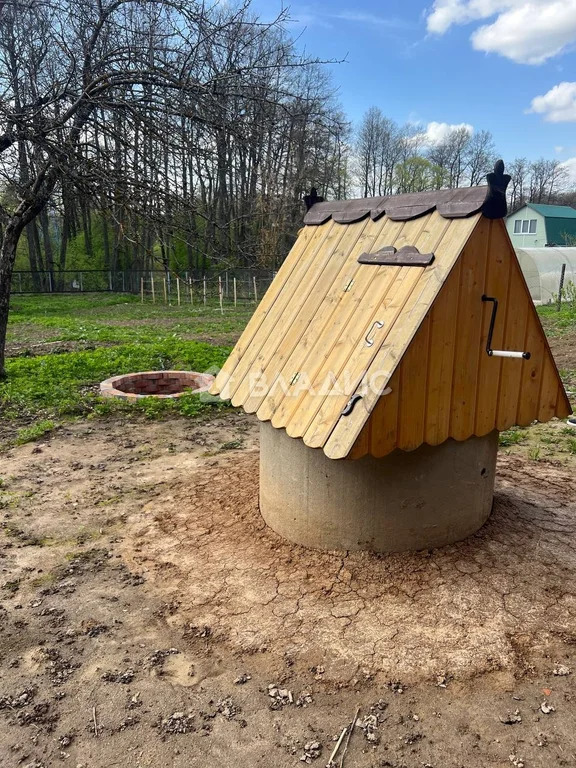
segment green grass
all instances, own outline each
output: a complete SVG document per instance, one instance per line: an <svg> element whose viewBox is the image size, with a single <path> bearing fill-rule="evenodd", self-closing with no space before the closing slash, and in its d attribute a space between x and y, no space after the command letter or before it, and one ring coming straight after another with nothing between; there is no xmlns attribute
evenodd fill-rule
<svg viewBox="0 0 576 768"><path fill-rule="evenodd" d="M48 420L43 420L33 424L29 427L25 427L18 430L15 442L16 444L20 445L35 441L45 435L50 433L55 427L54 421Z"/></svg>
<svg viewBox="0 0 576 768"><path fill-rule="evenodd" d="M147 343L165 339L182 338L220 341L231 345L245 326L253 311L255 304L247 303L235 307L227 305L222 315L216 302L209 302L207 306L184 304L179 307L162 304L140 303L139 297L128 294L86 294L82 295L48 295L15 297L12 302L7 343L22 344L39 340L46 342L67 341L106 343Z"/></svg>
<svg viewBox="0 0 576 768"><path fill-rule="evenodd" d="M515 445L523 441L527 438L527 433L519 429L512 429L501 432L499 438L499 445L502 447L507 447Z"/></svg>
<svg viewBox="0 0 576 768"><path fill-rule="evenodd" d="M576 310L571 303L566 302L561 305L560 311L557 311L556 305L545 305L537 308L538 313L548 336L558 336L576 327Z"/></svg>
<svg viewBox="0 0 576 768"><path fill-rule="evenodd" d="M186 395L175 400L159 400L144 398L134 403L99 397L98 384L110 376L144 370L173 368L204 371L220 367L255 309L251 302L237 307L226 306L223 316L217 304L170 306L148 301L142 305L139 297L128 294L63 294L65 295L13 296L8 334L7 380L0 383L0 426L13 427L9 442L13 444L35 440L52 430L64 419L80 416L95 418L117 412L141 412L149 418L161 418L171 413L192 417L209 413L220 407L203 402L197 395ZM576 326L576 313L564 304L560 313L549 305L538 309L549 335L560 335ZM505 447L517 445L527 439L525 430L516 429L501 433L500 444ZM573 370L563 373L567 382L572 381Z"/></svg>
<svg viewBox="0 0 576 768"><path fill-rule="evenodd" d="M221 367L253 310L253 305L227 309L223 316L217 307L174 307L140 303L138 297L127 295L78 295L16 297L11 308L8 343L13 355L6 360L7 379L0 383L0 412L4 421L26 422L12 442L21 443L36 439L54 428L59 419L81 415L95 417L118 411L141 411L151 418L159 418L171 412L190 417L213 411L221 406L203 402L198 395L189 394L174 400L141 399L134 403L99 397L98 384L110 376L144 370L183 369L205 372ZM49 343L55 341L68 342L63 352Z"/></svg>
<svg viewBox="0 0 576 768"><path fill-rule="evenodd" d="M98 401L97 384L110 376L144 370L185 369L203 372L214 367L221 367L229 352L229 348L217 347L202 343L174 339L152 343L126 344L110 347L100 347L90 350L32 357L11 358L7 364L8 380L0 385L0 409L6 418L28 417L40 414L51 414L55 416L82 414L90 412ZM159 407L162 401L150 401ZM188 398L181 398L184 403Z"/></svg>

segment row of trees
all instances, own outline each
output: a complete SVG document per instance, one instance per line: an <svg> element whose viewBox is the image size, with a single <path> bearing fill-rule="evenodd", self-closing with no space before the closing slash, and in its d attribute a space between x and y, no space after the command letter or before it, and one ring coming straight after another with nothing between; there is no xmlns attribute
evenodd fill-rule
<svg viewBox="0 0 576 768"><path fill-rule="evenodd" d="M146 270L159 266L176 271L244 266L277 266L291 246L302 219L302 196L313 185L327 198L400 193L480 183L497 158L491 133L460 127L435 138L415 125L400 126L373 106L354 131L339 105L322 62L300 54L286 31L286 14L263 24L251 11L251 0L209 4L204 0L30 0L4 0L0 5L0 374L13 266L33 270L39 287L47 274L53 287L66 268ZM544 202L556 200L564 182L558 162L516 160L511 165L513 207L528 199Z"/></svg>
<svg viewBox="0 0 576 768"><path fill-rule="evenodd" d="M387 195L482 184L498 157L492 134L488 130L473 131L470 127L462 126L441 130L438 136L431 135L424 127L412 124L399 125L384 115L378 107L371 107L364 116L357 131L351 158L350 169L353 175L352 185L364 196ZM542 159L530 162L525 158L517 158L507 164L507 171L512 177L509 193L511 210L516 210L526 202L547 203L572 201L572 193L568 191L568 173L559 161Z"/></svg>
<svg viewBox="0 0 576 768"><path fill-rule="evenodd" d="M270 253L282 255L290 244L301 218L300 199L312 179L331 196L346 195L346 150L350 132L319 62L299 53L285 30L285 14L270 23L261 23L251 11L249 0L232 3L162 0L2 0L0 16L0 376L12 274L19 246L25 245L25 262L38 275L46 269L54 286L75 248L81 247L86 260L97 268L149 269L158 263L178 269L263 261Z"/></svg>

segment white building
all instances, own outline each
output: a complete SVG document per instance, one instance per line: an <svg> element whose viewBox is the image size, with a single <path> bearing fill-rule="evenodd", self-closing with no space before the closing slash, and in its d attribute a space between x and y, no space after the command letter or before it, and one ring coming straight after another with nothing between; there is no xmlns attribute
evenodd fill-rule
<svg viewBox="0 0 576 768"><path fill-rule="evenodd" d="M537 204L529 203L507 217L506 224L511 241L515 248L541 248L547 246L567 246L576 245L576 209L568 206Z"/></svg>

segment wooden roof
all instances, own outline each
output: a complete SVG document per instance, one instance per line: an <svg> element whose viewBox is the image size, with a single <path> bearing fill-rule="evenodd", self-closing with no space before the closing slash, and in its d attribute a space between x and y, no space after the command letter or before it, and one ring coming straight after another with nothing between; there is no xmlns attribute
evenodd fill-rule
<svg viewBox="0 0 576 768"><path fill-rule="evenodd" d="M376 220L385 214L392 221L405 221L436 211L445 218L463 218L483 210L487 199L489 186L474 187L359 199L355 200L340 200L316 203L307 213L303 222L308 225L316 225L323 224L331 218L338 223L347 224L359 221L369 215L372 220Z"/></svg>
<svg viewBox="0 0 576 768"><path fill-rule="evenodd" d="M485 347L490 311L480 299L489 287L492 230L504 232L506 246L514 254L501 221L490 221L480 213L487 188L475 189L428 194L425 202L415 203L412 195L394 199L391 217L388 198L314 205L295 244L217 378L212 391L259 418L335 458L373 453L380 456L402 445L397 426L422 423L421 410L434 422L439 412L443 427L427 432L418 426L404 443L409 450L427 441L434 444L455 435L460 440L477 433L476 402L484 399L523 398L519 376L524 374L533 382L528 361L488 358ZM528 314L533 311L537 325L529 331L539 350L536 395L530 390L534 408L524 408L522 415L563 413L569 406L527 290L518 292L509 299L510 315L521 313L515 340L521 349L528 334ZM428 267L360 264L357 257L389 247L414 246L421 253L434 253L434 260ZM438 313L434 327L436 349L431 350L430 311L452 273L458 298ZM396 432L388 424L388 440L383 440L369 432L370 415L376 410L394 422ZM416 356L412 352L410 369L404 371L400 390L396 379L393 395L382 396L414 341L418 343ZM480 424L481 434L516 424L517 406L512 418L486 419ZM437 392L428 407L428 381L450 390L450 402L441 409ZM455 371L455 354L449 350L457 346L469 351L464 372ZM480 249L462 273L453 271L469 243L469 249ZM501 372L510 369L515 389L513 394L498 384ZM539 406L543 377L551 384L544 397L555 402L546 409ZM482 357L495 364L481 374L497 384L479 381ZM497 288L509 294L510 278ZM401 209L413 211L410 218L401 218ZM414 339L424 323L427 335ZM420 410L415 416L410 409L413 400ZM366 379L372 383L368 390L361 387ZM345 413L350 401L355 396L351 412ZM454 377L463 381L455 386Z"/></svg>

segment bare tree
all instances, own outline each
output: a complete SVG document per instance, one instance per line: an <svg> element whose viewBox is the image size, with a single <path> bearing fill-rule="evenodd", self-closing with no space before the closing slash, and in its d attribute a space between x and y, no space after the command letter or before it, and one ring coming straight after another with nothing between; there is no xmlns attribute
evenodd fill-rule
<svg viewBox="0 0 576 768"><path fill-rule="evenodd" d="M527 202L529 165L528 161L524 156L513 160L507 167L507 171L511 177L511 181L509 189L509 199L511 212L515 212Z"/></svg>
<svg viewBox="0 0 576 768"><path fill-rule="evenodd" d="M467 148L467 172L468 182L470 186L476 186L485 183L485 177L492 169L495 163L498 158L496 152L494 141L491 132L486 130L482 130L473 133L469 140Z"/></svg>
<svg viewBox="0 0 576 768"><path fill-rule="evenodd" d="M252 225L255 210L283 191L289 198L292 218L302 190L320 174L324 186L343 173L326 151L320 159L324 139L318 139L316 162L308 163L310 140L322 131L332 139L331 150L342 162L344 127L341 117L334 117L335 108L332 96L313 91L315 61L298 55L283 29L284 13L272 23L261 24L250 11L250 0L235 6L191 0L185 4L170 0L6 0L0 12L0 183L2 187L0 259L0 375L4 374L4 350L11 281L18 241L25 234L32 269L52 274L65 266L68 243L82 233L86 258L94 258L93 227L101 227L105 258L114 268L125 263L145 269L157 258L166 269L183 255L188 264L231 258L255 248L259 239ZM60 250L56 255L51 243L49 210L60 228ZM286 174L274 174L287 157L292 170L287 189L279 189Z"/></svg>
<svg viewBox="0 0 576 768"><path fill-rule="evenodd" d="M394 169L402 154L402 143L405 133L395 122L384 116L380 109L372 106L365 114L358 130L356 142L356 154L357 178L365 196L371 196L391 194L393 185Z"/></svg>
<svg viewBox="0 0 576 768"><path fill-rule="evenodd" d="M559 193L563 191L566 185L568 174L565 168L556 160L547 160L541 158L529 165L529 201L535 203L543 203L547 204L553 202L555 196Z"/></svg>
<svg viewBox="0 0 576 768"><path fill-rule="evenodd" d="M469 148L471 140L471 131L463 126L451 130L443 140L434 144L428 151L428 159L435 165L444 171L444 184L449 188L459 187L464 183L469 167Z"/></svg>

